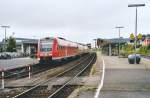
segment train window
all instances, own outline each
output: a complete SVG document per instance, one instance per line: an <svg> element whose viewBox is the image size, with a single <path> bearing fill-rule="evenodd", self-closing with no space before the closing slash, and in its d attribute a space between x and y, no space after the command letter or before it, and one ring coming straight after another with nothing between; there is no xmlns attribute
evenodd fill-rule
<svg viewBox="0 0 150 98"><path fill-rule="evenodd" d="M52 51L53 39L42 39L44 40L40 40L40 51L43 52L47 52Z"/></svg>
<svg viewBox="0 0 150 98"><path fill-rule="evenodd" d="M52 50L52 44L50 43L41 43L41 46L40 51L45 52L53 51Z"/></svg>

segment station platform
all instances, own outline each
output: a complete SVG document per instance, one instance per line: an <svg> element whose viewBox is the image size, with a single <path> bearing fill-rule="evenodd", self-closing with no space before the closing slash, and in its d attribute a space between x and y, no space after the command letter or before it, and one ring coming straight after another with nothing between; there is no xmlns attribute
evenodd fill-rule
<svg viewBox="0 0 150 98"><path fill-rule="evenodd" d="M6 70L4 71L9 70L19 68L34 64L37 64L38 62L38 60L37 59L33 59L28 57L24 58L17 58L4 60L0 60L0 70Z"/></svg>
<svg viewBox="0 0 150 98"><path fill-rule="evenodd" d="M140 64L129 64L127 58L120 58L117 56L106 56L99 53L97 53L98 58L97 59L97 64L95 64L100 66L100 72L102 71L101 68L102 70L101 56L104 60L105 66L105 72L103 84L102 88L100 89L99 96L95 97L99 84L96 86L94 86L98 83L101 83L101 81L96 78L101 78L102 74L102 72L99 76L97 73L95 80L95 82L94 79L94 77L88 79L93 79L91 82L92 83L93 81L96 83L93 85L84 86L80 88L79 88L71 94L69 98L149 98L150 94L150 59L144 58L142 58ZM96 68L98 68L97 66ZM85 80L87 81L89 80ZM88 83L90 82L86 82Z"/></svg>

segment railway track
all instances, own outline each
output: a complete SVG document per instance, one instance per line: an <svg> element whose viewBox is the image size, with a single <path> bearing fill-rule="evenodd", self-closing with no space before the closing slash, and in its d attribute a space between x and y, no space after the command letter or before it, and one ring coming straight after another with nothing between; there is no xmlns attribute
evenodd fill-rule
<svg viewBox="0 0 150 98"><path fill-rule="evenodd" d="M43 82L38 83L33 87L29 89L25 90L25 91L17 95L16 95L13 97L11 98L60 98L55 96L57 96L57 94L59 94L63 91L64 87L65 87L73 80L83 73L93 62L96 58L96 54L95 53L91 53L90 56L87 57L78 64L69 68L66 70L58 74L53 77L52 77L47 80ZM61 86L57 89L55 90L48 90L45 88L42 87L44 86L49 82L57 78L58 77L62 77L64 76L70 76L70 78Z"/></svg>
<svg viewBox="0 0 150 98"><path fill-rule="evenodd" d="M50 69L53 68L54 68L61 65L71 62L74 60L77 60L77 58L73 58L75 59L71 59L68 61L62 61L58 63L59 62L53 62L50 64L38 64L32 65L30 66L31 70L30 69L31 75L34 75ZM25 66L27 67L23 67L19 68L6 71L5 70L5 74L4 78L7 79L16 79L14 80L18 79L28 77L29 73L29 66ZM3 78L1 76L1 72L0 74L0 78Z"/></svg>

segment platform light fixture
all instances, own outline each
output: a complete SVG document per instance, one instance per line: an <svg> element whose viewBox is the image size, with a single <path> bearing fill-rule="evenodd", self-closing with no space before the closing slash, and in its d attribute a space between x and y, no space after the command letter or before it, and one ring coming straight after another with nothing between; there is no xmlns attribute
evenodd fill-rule
<svg viewBox="0 0 150 98"><path fill-rule="evenodd" d="M134 42L135 46L135 65L136 63L136 50L137 38L137 8L140 7L144 7L146 5L144 4L129 4L128 7L135 7L136 9L136 13L135 26L135 38Z"/></svg>

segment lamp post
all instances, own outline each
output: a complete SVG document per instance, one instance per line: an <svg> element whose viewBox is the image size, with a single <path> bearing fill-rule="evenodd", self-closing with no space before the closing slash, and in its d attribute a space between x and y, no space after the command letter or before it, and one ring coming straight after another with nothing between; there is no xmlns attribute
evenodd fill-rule
<svg viewBox="0 0 150 98"><path fill-rule="evenodd" d="M122 26L117 26L119 27L115 27L119 30L119 41L118 45L119 43L118 47L119 47L118 51L118 55L120 55L120 32L122 28L125 28Z"/></svg>
<svg viewBox="0 0 150 98"><path fill-rule="evenodd" d="M96 50L97 39L93 39L95 42L95 48Z"/></svg>
<svg viewBox="0 0 150 98"><path fill-rule="evenodd" d="M134 42L135 46L135 65L136 63L136 50L137 38L137 23L138 25L137 18L137 9L138 7L142 7L146 5L144 4L129 4L128 7L135 7L136 8L136 12L135 25L135 38Z"/></svg>
<svg viewBox="0 0 150 98"><path fill-rule="evenodd" d="M4 50L6 53L6 29L11 27L9 26L4 26L4 25L0 27L4 28L5 34L4 46Z"/></svg>

